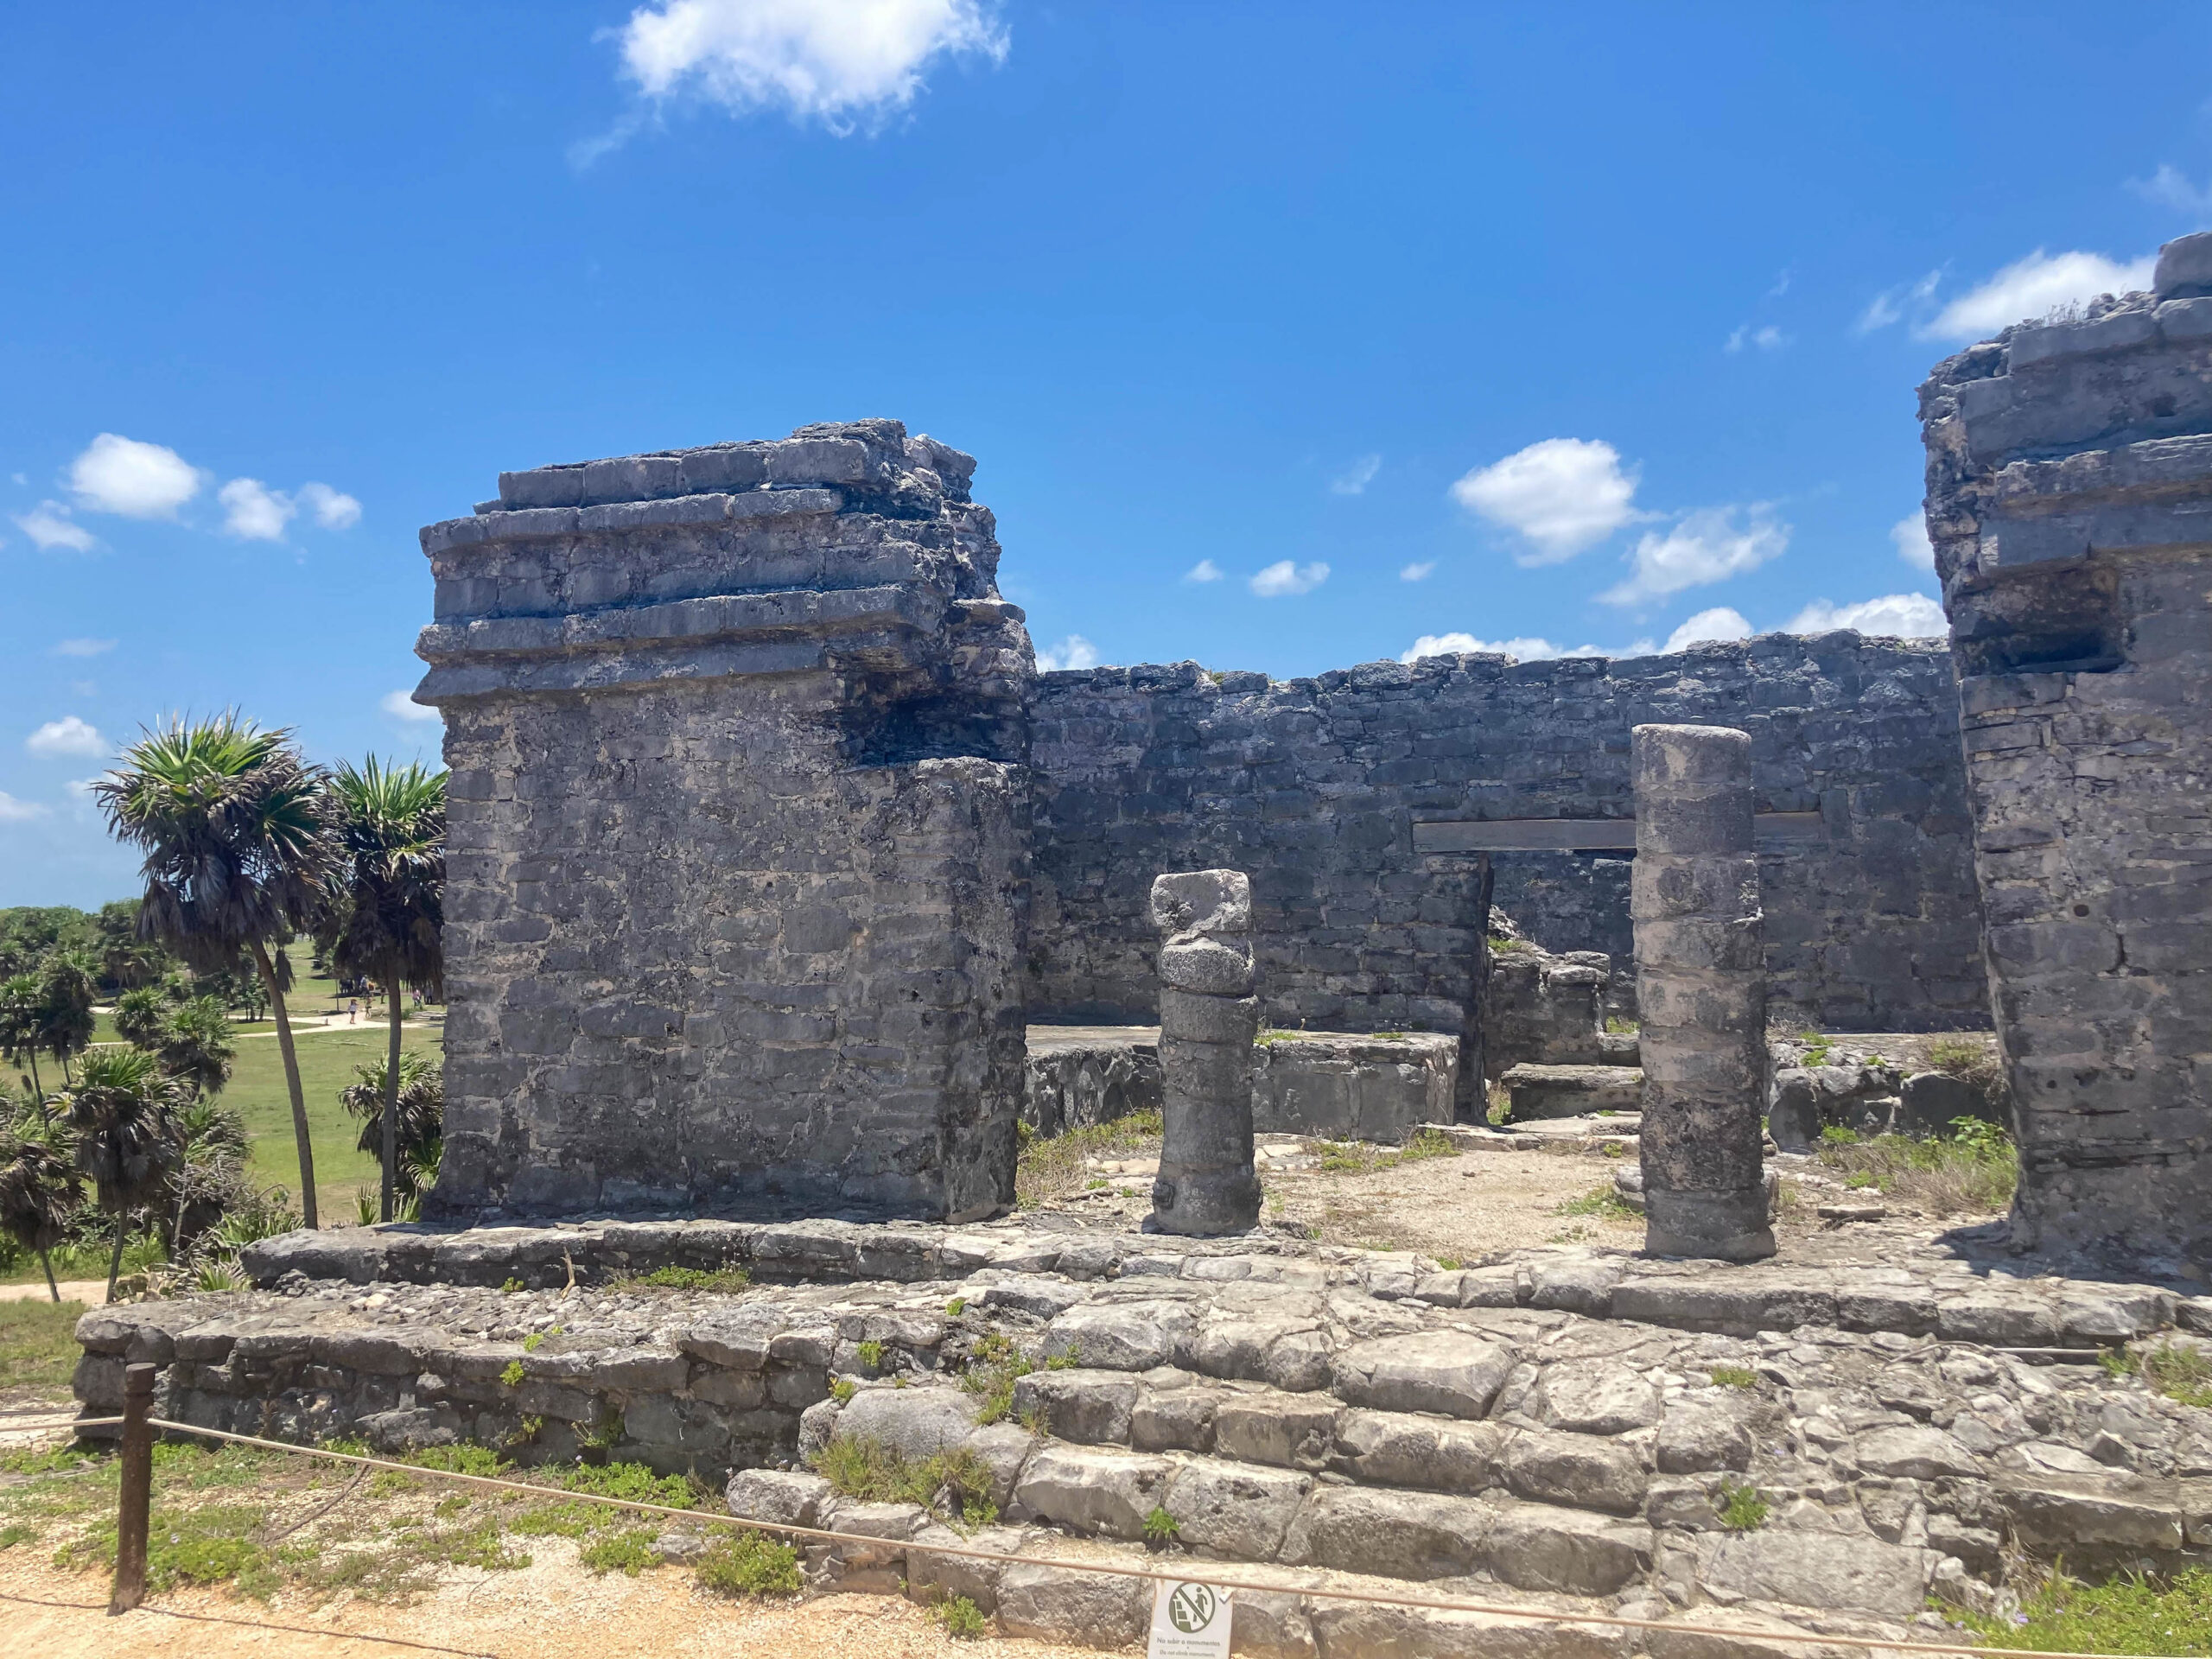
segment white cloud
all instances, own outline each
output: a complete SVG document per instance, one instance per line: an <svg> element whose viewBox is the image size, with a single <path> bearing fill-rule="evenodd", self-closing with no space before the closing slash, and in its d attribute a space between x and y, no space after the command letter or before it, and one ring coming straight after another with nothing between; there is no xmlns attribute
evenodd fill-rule
<svg viewBox="0 0 2212 1659"><path fill-rule="evenodd" d="M1332 493L1343 495L1359 495L1379 472L1382 459L1379 454L1370 454L1359 458L1343 474L1332 480L1329 486Z"/></svg>
<svg viewBox="0 0 2212 1659"><path fill-rule="evenodd" d="M1720 606L1695 613L1672 632L1662 650L1669 654L1697 643L1736 641L1751 638L1754 631L1747 619L1732 608Z"/></svg>
<svg viewBox="0 0 2212 1659"><path fill-rule="evenodd" d="M1216 562L1209 557L1203 559L1185 574L1183 580L1187 582L1207 583L1224 580L1224 573Z"/></svg>
<svg viewBox="0 0 2212 1659"><path fill-rule="evenodd" d="M924 70L938 57L974 54L999 63L1007 54L1009 39L988 0L660 0L634 10L619 35L625 73L648 99L661 102L691 90L736 113L780 106L797 121L817 119L841 136L863 125L876 127L912 102L924 86ZM620 143L627 131L620 128L603 146Z"/></svg>
<svg viewBox="0 0 2212 1659"><path fill-rule="evenodd" d="M30 754L41 758L56 758L67 755L105 756L112 746L94 727L75 715L68 715L41 726L26 740L24 747Z"/></svg>
<svg viewBox="0 0 2212 1659"><path fill-rule="evenodd" d="M406 722L429 722L442 720L442 715L437 709L412 702L410 691L402 689L389 692L380 701L379 706L385 713Z"/></svg>
<svg viewBox="0 0 2212 1659"><path fill-rule="evenodd" d="M51 648L54 655L74 658L89 658L99 656L114 649L118 642L115 640L89 638L62 639Z"/></svg>
<svg viewBox="0 0 2212 1659"><path fill-rule="evenodd" d="M160 445L102 432L73 461L69 483L80 507L140 519L170 518L200 490L200 474L175 451Z"/></svg>
<svg viewBox="0 0 2212 1659"><path fill-rule="evenodd" d="M2101 293L2119 294L2149 288L2155 266L2155 255L2122 263L2095 253L2071 251L2047 256L2040 247L1946 305L1930 321L1913 331L1921 339L1970 340L1989 336L2013 323L2047 316L2088 301Z"/></svg>
<svg viewBox="0 0 2212 1659"><path fill-rule="evenodd" d="M2190 216L2200 226L2212 221L2212 182L2201 189L2192 184L2187 176L2170 164L2162 164L2149 181L2128 181L2129 188L2145 199Z"/></svg>
<svg viewBox="0 0 2212 1659"><path fill-rule="evenodd" d="M1811 633L1853 628L1866 635L1912 638L1937 637L1948 632L1944 610L1937 601L1922 594L1897 594L1840 607L1822 599L1808 604L1783 630L1793 633Z"/></svg>
<svg viewBox="0 0 2212 1659"><path fill-rule="evenodd" d="M15 516L15 522L42 551L61 547L76 551L90 551L96 544L96 537L68 517L69 509L61 503L46 499L29 512Z"/></svg>
<svg viewBox="0 0 2212 1659"><path fill-rule="evenodd" d="M301 485L295 499L311 512L319 527L333 530L346 530L359 522L363 510L358 499L319 481L310 481Z"/></svg>
<svg viewBox="0 0 2212 1659"><path fill-rule="evenodd" d="M283 541L286 524L296 514L297 507L290 497L283 492L270 490L256 479L239 477L222 486L217 498L226 510L226 532L242 538Z"/></svg>
<svg viewBox="0 0 2212 1659"><path fill-rule="evenodd" d="M43 805L18 799L3 791L0 791L0 823L26 822L48 816L49 809Z"/></svg>
<svg viewBox="0 0 2212 1659"><path fill-rule="evenodd" d="M1451 493L1464 507L1524 537L1535 550L1516 558L1524 566L1561 562L1603 540L1632 518L1637 479L1623 471L1618 453L1605 442L1557 438L1542 440L1491 465L1469 472L1451 486Z"/></svg>
<svg viewBox="0 0 2212 1659"><path fill-rule="evenodd" d="M1401 581L1409 582L1417 582L1424 580L1432 574L1436 566L1435 561L1409 563L1402 567L1399 574Z"/></svg>
<svg viewBox="0 0 2212 1659"><path fill-rule="evenodd" d="M1036 654L1039 671L1088 669L1098 665L1099 655L1096 646L1082 636L1071 633L1057 645L1039 650Z"/></svg>
<svg viewBox="0 0 2212 1659"><path fill-rule="evenodd" d="M1249 587L1254 594L1264 598L1307 594L1325 582L1331 571L1327 563L1313 562L1300 565L1287 559L1269 564L1249 579Z"/></svg>
<svg viewBox="0 0 2212 1659"><path fill-rule="evenodd" d="M1893 524L1889 533L1901 560L1916 569L1925 571L1934 570L1934 554L1923 512L1916 511Z"/></svg>
<svg viewBox="0 0 2212 1659"><path fill-rule="evenodd" d="M1457 632L1439 635L1422 635L1399 659L1408 664L1424 657L1462 653L1505 654L1523 661L1601 657L1628 658L1654 654L1656 648L1653 641L1644 638L1621 648L1606 648L1587 644L1566 649L1540 637L1517 637L1503 640L1485 642L1468 633Z"/></svg>
<svg viewBox="0 0 2212 1659"><path fill-rule="evenodd" d="M1853 333L1865 334L1894 324L1903 317L1907 308L1918 308L1931 298L1942 276L1941 270L1929 272L1916 282L1887 289L1875 297L1854 324Z"/></svg>
<svg viewBox="0 0 2212 1659"><path fill-rule="evenodd" d="M1775 325L1762 326L1755 330L1747 322L1733 331L1725 344L1724 351L1729 353L1739 353L1749 345L1764 352L1777 351L1790 343L1789 339Z"/></svg>
<svg viewBox="0 0 2212 1659"><path fill-rule="evenodd" d="M1791 528L1773 518L1767 504L1752 504L1746 507L1707 508L1689 512L1665 533L1646 532L1632 552L1632 575L1598 596L1603 601L1621 606L1639 603L1744 574L1780 556L1787 549Z"/></svg>

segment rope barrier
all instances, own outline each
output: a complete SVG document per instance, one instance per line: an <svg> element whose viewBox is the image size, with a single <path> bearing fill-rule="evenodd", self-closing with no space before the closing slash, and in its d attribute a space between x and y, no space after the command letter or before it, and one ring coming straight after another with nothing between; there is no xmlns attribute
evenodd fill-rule
<svg viewBox="0 0 2212 1659"><path fill-rule="evenodd" d="M298 1445L149 1417L148 1427L248 1446L537 1497L592 1503L649 1516L779 1534L791 1537L961 1559L1024 1565L1154 1581L1182 1582L1192 1575L1100 1562L1029 1555L836 1531L582 1492L520 1481L440 1470L388 1459ZM1357 1603L1505 1618L1529 1622L1583 1625L1885 1652L1953 1656L1988 1652L1970 1643L1940 1643L1707 1625L1603 1615L1537 1610L1469 1600L1208 1576L1203 1581L1218 1589L1300 1595ZM2110 1659L2110 1656L2065 1651L2006 1649L2007 1659Z"/></svg>

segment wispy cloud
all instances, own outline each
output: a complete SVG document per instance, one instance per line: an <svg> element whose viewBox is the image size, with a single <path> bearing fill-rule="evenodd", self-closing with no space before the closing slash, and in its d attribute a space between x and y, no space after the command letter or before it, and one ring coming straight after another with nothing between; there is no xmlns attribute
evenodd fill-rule
<svg viewBox="0 0 2212 1659"><path fill-rule="evenodd" d="M1268 565L1251 577L1248 585L1254 594L1264 598L1300 595L1311 592L1327 580L1332 567L1325 562L1313 562L1300 564L1287 559Z"/></svg>
<svg viewBox="0 0 2212 1659"><path fill-rule="evenodd" d="M925 72L940 60L964 57L1002 63L1010 48L1009 34L988 0L660 0L638 8L620 29L608 31L620 43L623 76L655 107L691 95L738 115L780 109L798 124L817 123L835 135L880 130L925 90ZM587 167L638 132L642 118L633 111L602 136L570 148L571 163Z"/></svg>
<svg viewBox="0 0 2212 1659"><path fill-rule="evenodd" d="M1401 569L1399 575L1401 580L1408 582L1417 582L1426 580L1436 568L1436 561L1408 563Z"/></svg>
<svg viewBox="0 0 2212 1659"><path fill-rule="evenodd" d="M1913 329L1918 338L1962 340L1987 337L2012 324L2061 313L2105 293L2120 294L2149 288L2155 268L2155 254L2120 262L2096 253L2072 251L2049 255L2038 248L1942 307L1930 321Z"/></svg>
<svg viewBox="0 0 2212 1659"><path fill-rule="evenodd" d="M51 649L54 655L71 658L93 658L112 651L118 642L112 639L73 638L59 640Z"/></svg>
<svg viewBox="0 0 2212 1659"><path fill-rule="evenodd" d="M1865 635L1914 638L1945 636L1948 630L1944 611L1936 601L1918 594L1898 594L1840 606L1821 599L1806 606L1783 629L1790 633L1811 633L1853 628Z"/></svg>
<svg viewBox="0 0 2212 1659"><path fill-rule="evenodd" d="M69 518L69 507L53 500L44 500L29 512L16 516L14 521L42 551L60 548L79 552L88 551L97 545L97 539L92 532Z"/></svg>
<svg viewBox="0 0 2212 1659"><path fill-rule="evenodd" d="M1876 296L1853 325L1853 333L1862 335L1891 326L1901 320L1909 311L1923 310L1942 281L1942 270L1932 270L1915 282L1889 289Z"/></svg>
<svg viewBox="0 0 2212 1659"><path fill-rule="evenodd" d="M436 708L414 702L410 690L400 689L388 692L379 702L379 706L385 714L409 723L424 723L436 721L442 718Z"/></svg>
<svg viewBox="0 0 2212 1659"><path fill-rule="evenodd" d="M1329 487L1332 493L1351 496L1360 495L1380 471L1382 458L1379 454L1370 454L1357 460L1343 473L1331 481Z"/></svg>
<svg viewBox="0 0 2212 1659"><path fill-rule="evenodd" d="M336 531L349 529L359 521L362 512L361 504L356 498L321 482L311 480L302 485L296 494L297 501L309 510L321 528Z"/></svg>
<svg viewBox="0 0 2212 1659"><path fill-rule="evenodd" d="M49 816L50 809L41 804L20 799L0 791L0 823L28 822Z"/></svg>
<svg viewBox="0 0 2212 1659"><path fill-rule="evenodd" d="M1562 562L1602 541L1635 517L1636 476L1623 468L1618 452L1606 442L1554 437L1536 442L1491 465L1470 471L1451 486L1451 495L1465 508L1520 537L1532 550L1516 556L1516 563L1530 567Z"/></svg>
<svg viewBox="0 0 2212 1659"><path fill-rule="evenodd" d="M1656 648L1653 641L1646 638L1615 650L1590 645L1564 648L1540 637L1519 637L1488 642L1465 632L1457 632L1420 637L1410 649L1401 654L1400 661L1409 664L1426 657L1455 654L1503 654L1523 661L1600 657L1630 657L1653 654Z"/></svg>
<svg viewBox="0 0 2212 1659"><path fill-rule="evenodd" d="M2129 180L2128 188L2144 199L2181 213L2199 226L2212 224L2212 181L2200 189L2185 175L2170 164L2161 164L2149 180Z"/></svg>
<svg viewBox="0 0 2212 1659"><path fill-rule="evenodd" d="M1707 508L1688 512L1664 532L1646 532L1630 555L1631 575L1597 597L1614 606L1639 604L1743 574L1781 556L1788 546L1791 527L1774 518L1770 504L1755 503L1745 505Z"/></svg>
<svg viewBox="0 0 2212 1659"><path fill-rule="evenodd" d="M1202 559L1185 573L1182 580L1187 582L1200 583L1216 582L1224 579L1225 573L1215 561L1209 557Z"/></svg>
<svg viewBox="0 0 2212 1659"><path fill-rule="evenodd" d="M1723 351L1732 355L1742 353L1747 346L1768 353L1782 350L1791 342L1778 327L1769 324L1754 328L1747 322L1735 329L1724 344Z"/></svg>
<svg viewBox="0 0 2212 1659"><path fill-rule="evenodd" d="M104 756L111 751L111 744L92 725L76 715L68 715L40 726L25 740L25 751L36 757L48 759L66 756Z"/></svg>
<svg viewBox="0 0 2212 1659"><path fill-rule="evenodd" d="M1084 636L1071 633L1056 645L1041 648L1036 653L1038 669L1041 671L1088 669L1097 665L1100 659L1097 648Z"/></svg>

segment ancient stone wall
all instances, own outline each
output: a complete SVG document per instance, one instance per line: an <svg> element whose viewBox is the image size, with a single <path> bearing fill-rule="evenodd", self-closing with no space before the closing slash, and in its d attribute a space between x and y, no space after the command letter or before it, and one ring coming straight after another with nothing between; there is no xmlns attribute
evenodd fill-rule
<svg viewBox="0 0 2212 1659"><path fill-rule="evenodd" d="M417 648L432 667L416 698L443 711L449 781L445 1150L435 1211L532 1214L607 1208L822 1209L955 1218L991 1212L1011 1200L1016 1113L1023 1093L1021 977L1028 837L1024 694L1032 663L1020 612L997 599L993 517L968 496L972 460L887 420L801 429L790 442L727 445L503 475L499 499L422 534L436 579L435 619Z"/></svg>
<svg viewBox="0 0 2212 1659"><path fill-rule="evenodd" d="M2212 234L2168 245L2152 292L2097 301L2078 319L2018 326L1939 365L1920 392L1928 450L1928 521L1952 623L1996 1013L2023 1160L2014 1231L2024 1244L2111 1246L2127 1255L2212 1258L2212 1216L2202 1198L2212 1166Z"/></svg>
<svg viewBox="0 0 2212 1659"><path fill-rule="evenodd" d="M1159 870L1219 864L1252 873L1260 991L1270 1025L1344 1030L1456 1029L1477 982L1477 859L1432 847L1467 843L1466 822L1599 820L1630 832L1629 729L1639 722L1729 724L1752 734L1773 998L1827 1027L1938 1030L1986 1022L1986 992L1949 658L1942 647L1837 633L1704 646L1664 657L1511 664L1495 655L1375 664L1279 683L1255 673L1209 674L1194 664L1042 675L1033 705L1039 845L1032 944L1033 1019L1151 1020L1157 1002L1144 898ZM1628 980L1627 834L1602 851L1491 851L1497 903L1548 950L1603 950Z"/></svg>

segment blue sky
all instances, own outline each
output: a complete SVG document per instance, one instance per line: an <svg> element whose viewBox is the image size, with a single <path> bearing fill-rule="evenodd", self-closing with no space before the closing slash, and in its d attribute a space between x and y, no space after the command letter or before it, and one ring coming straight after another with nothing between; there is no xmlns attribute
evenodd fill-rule
<svg viewBox="0 0 2212 1659"><path fill-rule="evenodd" d="M2081 5L1746 8L1060 4L943 0L851 0L11 9L1 15L0 505L0 903L99 902L135 887L77 788L143 721L231 705L298 730L316 756L436 753L437 724L391 713L430 594L415 531L490 494L500 468L784 432L806 421L891 414L980 456L976 493L999 513L1006 587L1056 660L1201 662L1290 677L1441 645L1515 643L1522 655L1840 620L1925 627L1933 580L1898 547L1922 489L1913 386L1955 345L2133 276L2160 241L2212 221L2212 11L2149 4L2117 28Z"/></svg>

